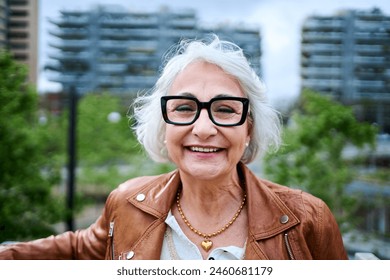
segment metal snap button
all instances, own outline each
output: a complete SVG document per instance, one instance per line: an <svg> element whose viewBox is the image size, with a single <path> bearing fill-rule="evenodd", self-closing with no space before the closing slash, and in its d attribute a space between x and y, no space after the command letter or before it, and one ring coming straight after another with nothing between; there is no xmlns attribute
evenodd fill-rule
<svg viewBox="0 0 390 280"><path fill-rule="evenodd" d="M280 218L280 223L282 224L286 224L289 220L289 219L288 215L282 215Z"/></svg>
<svg viewBox="0 0 390 280"><path fill-rule="evenodd" d="M135 254L134 251L131 251L126 254L126 259L129 260L133 258Z"/></svg>
<svg viewBox="0 0 390 280"><path fill-rule="evenodd" d="M141 194L143 193L139 194L136 196L136 200L140 202L144 201L146 197L145 194Z"/></svg>

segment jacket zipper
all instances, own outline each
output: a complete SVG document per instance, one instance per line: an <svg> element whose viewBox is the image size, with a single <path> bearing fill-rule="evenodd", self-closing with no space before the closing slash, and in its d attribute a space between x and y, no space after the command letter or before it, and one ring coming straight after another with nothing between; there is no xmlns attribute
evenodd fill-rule
<svg viewBox="0 0 390 280"><path fill-rule="evenodd" d="M294 256L289 242L288 235L286 232L284 235L284 240L287 250L289 256L291 260L295 260L295 257Z"/></svg>
<svg viewBox="0 0 390 280"><path fill-rule="evenodd" d="M109 232L108 236L110 237L111 247L111 259L114 260L114 237L113 239L114 235L114 222L112 222L114 221L110 222Z"/></svg>

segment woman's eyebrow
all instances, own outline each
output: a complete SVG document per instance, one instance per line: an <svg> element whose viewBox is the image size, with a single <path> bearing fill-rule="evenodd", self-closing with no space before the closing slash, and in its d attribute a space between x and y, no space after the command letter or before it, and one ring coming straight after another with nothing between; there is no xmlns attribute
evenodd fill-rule
<svg viewBox="0 0 390 280"><path fill-rule="evenodd" d="M197 97L193 94L189 92L182 92L184 93L179 93L178 96L192 97L195 98Z"/></svg>
<svg viewBox="0 0 390 280"><path fill-rule="evenodd" d="M185 92L177 94L177 96L182 96L194 98L198 98L195 95L189 92ZM233 95L224 93L220 93L222 94L219 94L213 97L213 98L226 97L236 97Z"/></svg>
<svg viewBox="0 0 390 280"><path fill-rule="evenodd" d="M217 95L213 98L218 97L236 97L234 95L223 93Z"/></svg>

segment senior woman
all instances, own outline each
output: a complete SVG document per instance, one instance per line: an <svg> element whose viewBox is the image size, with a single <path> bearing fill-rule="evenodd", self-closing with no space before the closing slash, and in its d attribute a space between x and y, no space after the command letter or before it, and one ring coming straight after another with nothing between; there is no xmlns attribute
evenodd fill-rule
<svg viewBox="0 0 390 280"><path fill-rule="evenodd" d="M149 94L140 97L135 101L134 115L136 122L135 131L139 140L153 160L160 162L169 161L177 165L177 170L164 175L134 178L122 184L109 195L103 212L96 222L86 229L10 246L0 249L0 258L47 259L198 259L232 260L239 259L347 259L340 232L333 216L323 201L299 190L295 190L256 177L245 165L272 146L278 148L280 125L278 115L265 101L263 85L250 66L241 49L236 45L213 36L211 41L184 41L175 48L155 86Z"/></svg>

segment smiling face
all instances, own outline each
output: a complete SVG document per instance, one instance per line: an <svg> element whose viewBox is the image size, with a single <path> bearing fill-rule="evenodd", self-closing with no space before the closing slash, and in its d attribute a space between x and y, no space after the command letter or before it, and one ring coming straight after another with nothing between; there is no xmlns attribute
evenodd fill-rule
<svg viewBox="0 0 390 280"><path fill-rule="evenodd" d="M170 159L176 164L180 171L197 179L208 180L231 177L235 172L235 167L240 160L246 147L246 143L249 143L249 129L248 120L239 126L224 127L218 126L211 121L206 109L202 109L199 117L193 124L182 126L166 124L166 145ZM197 98L201 102L208 102L211 98L222 96L241 97L245 97L240 85L233 77L225 73L222 69L215 65L205 62L198 61L190 64L183 71L178 74L169 91L168 95L177 96L189 96Z"/></svg>

